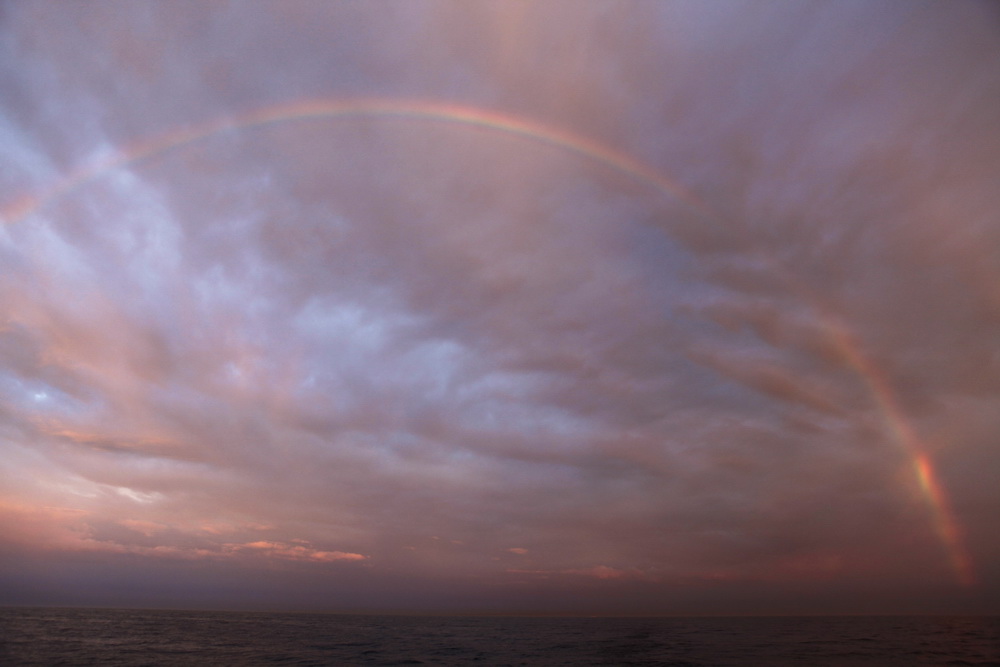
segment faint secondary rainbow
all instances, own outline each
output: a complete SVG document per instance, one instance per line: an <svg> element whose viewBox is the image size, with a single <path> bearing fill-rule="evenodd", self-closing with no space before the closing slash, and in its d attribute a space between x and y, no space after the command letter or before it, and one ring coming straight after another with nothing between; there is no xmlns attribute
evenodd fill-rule
<svg viewBox="0 0 1000 667"><path fill-rule="evenodd" d="M158 156L168 151L227 131L247 129L286 122L374 117L454 124L485 129L548 145L594 161L652 187L669 198L682 203L709 223L725 223L726 217L687 188L655 167L611 146L565 129L501 111L437 101L371 98L305 100L266 107L189 126L132 143L74 169L48 189L18 198L0 209L0 214L7 223L19 222L54 201L118 168ZM958 581L965 586L974 583L972 562L964 548L957 525L931 462L903 411L889 382L838 318L830 316L816 295L803 288L788 272L775 265L775 269L789 280L796 292L820 307L830 336L846 364L864 380L893 438L911 462L937 534L947 551Z"/></svg>
<svg viewBox="0 0 1000 667"><path fill-rule="evenodd" d="M75 169L53 186L37 194L22 197L1 209L8 224L22 220L49 202L65 195L116 168L157 156L172 149L230 130L239 130L285 122L374 116L464 125L517 136L564 150L589 159L650 185L706 217L715 217L710 207L688 189L655 168L613 147L567 130L499 111L436 101L353 98L298 101L254 110L232 117L226 117L186 127L133 143Z"/></svg>

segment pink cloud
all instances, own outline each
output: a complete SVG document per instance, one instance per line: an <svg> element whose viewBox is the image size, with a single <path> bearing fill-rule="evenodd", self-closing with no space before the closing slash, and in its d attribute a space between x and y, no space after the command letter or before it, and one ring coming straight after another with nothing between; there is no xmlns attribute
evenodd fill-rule
<svg viewBox="0 0 1000 667"><path fill-rule="evenodd" d="M604 580L632 579L658 582L659 578L637 569L622 569L601 565L587 568L555 569L551 570L541 569L532 570L522 569L507 569L506 572L512 574L523 574L540 576L546 578L553 576L562 576L583 577Z"/></svg>
<svg viewBox="0 0 1000 667"><path fill-rule="evenodd" d="M366 555L351 552L318 550L304 544L304 540L293 540L296 544L273 541L258 541L241 544L229 544L225 545L226 550L231 552L252 551L287 560L328 562L341 561L360 561L369 559Z"/></svg>
<svg viewBox="0 0 1000 667"><path fill-rule="evenodd" d="M806 12L760 11L753 2L707 13L699 3L646 3L612 17L597 3L556 0L521 10L499 3L430 3L418 10L371 11L322 2L293 12L134 6L47 11L40 3L11 3L0 25L0 40L15 46L0 73L17 94L0 98L6 160L0 195L0 551L101 566L116 577L120 561L166 571L284 570L326 582L330 570L372 566L372 581L398 595L400 581L428 582L458 604L502 604L469 588L514 583L529 591L635 589L664 605L653 581L713 588L822 581L837 596L846 577L893 582L917 582L930 597L953 575L907 461L906 427L926 443L985 585L1000 554L995 524L998 415L997 170L1000 142L995 126L997 36L972 8L861 12L838 4ZM384 113L307 118L341 94L389 106L409 99L473 110L468 118L512 118L586 140L577 148L491 123ZM180 129L219 124L227 131L183 146L172 144ZM26 581L32 569L0 561L0 605L8 581ZM719 215L694 215L680 200L701 199ZM213 66L223 41L239 69ZM79 577L79 590L93 590L100 577ZM185 31L192 19L214 29Z"/></svg>

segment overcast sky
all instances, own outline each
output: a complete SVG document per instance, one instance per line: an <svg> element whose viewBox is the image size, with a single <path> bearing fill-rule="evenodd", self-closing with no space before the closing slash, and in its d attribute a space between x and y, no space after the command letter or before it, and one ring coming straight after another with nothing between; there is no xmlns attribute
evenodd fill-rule
<svg viewBox="0 0 1000 667"><path fill-rule="evenodd" d="M83 2L20 1L0 9L0 603L435 612L738 613L1000 612L1000 78L1000 12L990 3L969 1L706 2L698 0Z"/></svg>

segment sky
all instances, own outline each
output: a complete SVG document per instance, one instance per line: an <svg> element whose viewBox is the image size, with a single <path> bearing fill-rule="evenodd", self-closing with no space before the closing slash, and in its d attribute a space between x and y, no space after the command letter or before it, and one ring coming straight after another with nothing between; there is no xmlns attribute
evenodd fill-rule
<svg viewBox="0 0 1000 667"><path fill-rule="evenodd" d="M1000 187L1000 13L992 2L895 0L826 2L586 0L155 1L66 3L24 0L0 7L0 604L442 613L723 614L1000 613Z"/></svg>

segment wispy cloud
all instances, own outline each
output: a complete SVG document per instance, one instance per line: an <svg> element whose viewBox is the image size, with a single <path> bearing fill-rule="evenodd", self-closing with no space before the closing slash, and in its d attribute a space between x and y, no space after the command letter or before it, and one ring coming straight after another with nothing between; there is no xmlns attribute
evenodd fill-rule
<svg viewBox="0 0 1000 667"><path fill-rule="evenodd" d="M979 3L800 5L695 2L391 3L374 10L365 3L87 4L56 11L31 0L6 7L0 29L0 163L0 522L7 537L0 581L19 581L20 602L46 587L39 563L81 565L67 599L84 600L128 557L148 568L149 581L212 575L231 581L218 605L274 570L301 584L281 604L321 606L334 587L388 609L405 594L435 607L564 607L578 588L593 608L625 598L649 610L674 586L677 605L716 610L782 589L773 609L799 604L789 582L815 584L817 609L852 594L890 608L899 590L919 587L923 608L981 607L998 583L992 511L1000 502L995 484L1000 315L996 113L1000 82L995 13ZM239 127L256 110L360 98L479 109L477 124L415 113L299 116ZM931 464L977 574L977 590L961 591L911 460L918 450ZM586 141L587 151L509 127L488 118L516 119ZM185 143L186 130L225 127Z"/></svg>

